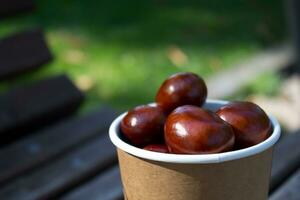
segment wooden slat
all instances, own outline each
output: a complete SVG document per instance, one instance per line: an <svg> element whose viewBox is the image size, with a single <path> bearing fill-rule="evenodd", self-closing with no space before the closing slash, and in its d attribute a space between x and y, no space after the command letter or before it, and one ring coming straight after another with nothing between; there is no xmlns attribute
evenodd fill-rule
<svg viewBox="0 0 300 200"><path fill-rule="evenodd" d="M300 198L300 169L295 173L279 188L274 192L270 198L270 200L299 200Z"/></svg>
<svg viewBox="0 0 300 200"><path fill-rule="evenodd" d="M44 166L39 168L32 172L20 177L14 181L4 186L0 190L0 199L10 200L11 199L17 200L18 199L22 200L45 199L53 199L62 192L72 187L77 185L88 178L90 178L105 168L115 163L116 163L116 154L115 149L110 141L107 134L95 138L81 147L63 156Z"/></svg>
<svg viewBox="0 0 300 200"><path fill-rule="evenodd" d="M43 33L40 29L35 29L18 33L0 40L0 79L9 78L17 75L21 73L35 69L50 61L53 58L47 46Z"/></svg>
<svg viewBox="0 0 300 200"><path fill-rule="evenodd" d="M97 199L106 200L116 200L123 199L122 186L120 178L119 167L115 166L99 175L89 182L79 187L64 195L61 199L64 200L83 200L81 199L90 200L99 200Z"/></svg>
<svg viewBox="0 0 300 200"><path fill-rule="evenodd" d="M22 135L26 132L36 129L59 119L67 116L75 111L83 100L83 95L66 76L58 76L53 78L37 82L31 85L19 87L9 91L7 93L0 95L0 144L3 144L13 140L17 137Z"/></svg>
<svg viewBox="0 0 300 200"><path fill-rule="evenodd" d="M285 137L275 146L273 156L273 163L272 168L271 181L270 190L271 192L283 182L290 175L296 170L300 167L300 150L299 146L300 142L300 131L296 131L298 132L290 134L289 135Z"/></svg>
<svg viewBox="0 0 300 200"><path fill-rule="evenodd" d="M7 16L9 16L17 14L24 12L32 11L35 7L33 0L0 0L0 17Z"/></svg>
<svg viewBox="0 0 300 200"><path fill-rule="evenodd" d="M286 43L282 45L275 47L259 52L252 56L235 66L233 66L229 69L216 74L206 81L208 88L208 98L214 98L212 99L228 97L235 94L244 87L248 84L252 82L259 76L265 73L270 72L275 72L283 68L293 62L298 55L295 55L294 51L291 45Z"/></svg>
<svg viewBox="0 0 300 200"><path fill-rule="evenodd" d="M78 117L62 121L62 122L30 136L0 150L0 183L6 182L10 179L27 171L51 159L73 147L101 133L101 131L106 130L117 113L106 107L98 111L82 117Z"/></svg>

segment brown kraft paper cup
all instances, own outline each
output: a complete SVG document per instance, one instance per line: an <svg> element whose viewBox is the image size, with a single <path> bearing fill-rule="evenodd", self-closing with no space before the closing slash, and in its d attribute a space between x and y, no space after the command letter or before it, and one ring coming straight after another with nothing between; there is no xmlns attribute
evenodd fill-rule
<svg viewBox="0 0 300 200"><path fill-rule="evenodd" d="M128 200L266 200L268 195L269 183L271 168L273 146L280 136L280 128L278 123L273 117L269 117L272 122L274 130L271 136L266 140L259 144L245 149L229 152L217 154L197 155L181 155L157 153L139 149L128 144L123 144L120 138L119 129L118 125L124 114L117 118L110 128L110 138L117 148L119 162L122 182L124 190L124 198ZM228 102L209 99L204 107L214 110Z"/></svg>

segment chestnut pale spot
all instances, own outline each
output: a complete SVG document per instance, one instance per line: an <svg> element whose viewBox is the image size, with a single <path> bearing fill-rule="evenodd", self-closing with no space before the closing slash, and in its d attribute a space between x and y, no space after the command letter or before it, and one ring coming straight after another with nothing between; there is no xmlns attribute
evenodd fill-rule
<svg viewBox="0 0 300 200"><path fill-rule="evenodd" d="M131 127L132 126L136 126L137 124L137 118L135 117L134 116L130 122Z"/></svg>
<svg viewBox="0 0 300 200"><path fill-rule="evenodd" d="M169 86L168 90L167 90L169 94L171 94L175 91L175 87L172 85L170 86Z"/></svg>
<svg viewBox="0 0 300 200"><path fill-rule="evenodd" d="M180 123L175 123L175 127L174 125L175 131L176 131L178 136L183 137L187 136L188 133L186 129L185 130L185 126L184 128Z"/></svg>

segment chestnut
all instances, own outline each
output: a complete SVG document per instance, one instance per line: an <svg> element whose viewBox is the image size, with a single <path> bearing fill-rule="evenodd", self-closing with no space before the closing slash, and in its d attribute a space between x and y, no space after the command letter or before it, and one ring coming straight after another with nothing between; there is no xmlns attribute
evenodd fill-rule
<svg viewBox="0 0 300 200"><path fill-rule="evenodd" d="M156 95L156 101L165 111L165 112L169 113L176 108L183 105L194 105L201 106L205 102L207 95L207 88L205 84L204 80L197 75L193 73L187 72L182 73L178 73L173 75L164 81L160 87Z"/></svg>
<svg viewBox="0 0 300 200"><path fill-rule="evenodd" d="M156 104L151 105L146 105L138 106L128 112L122 120L121 123L121 130L124 135L133 145L140 146L144 146L153 143L158 142L163 140L163 135L164 125L166 118L165 114L162 108Z"/></svg>
<svg viewBox="0 0 300 200"><path fill-rule="evenodd" d="M232 126L235 134L236 142L236 148L244 148L252 146L261 142L265 140L270 134L272 130L272 126L270 121L268 117L264 111L257 105L253 103L249 102L232 102L222 107L216 112L221 118Z"/></svg>
<svg viewBox="0 0 300 200"><path fill-rule="evenodd" d="M167 146L163 144L151 144L146 146L142 149L156 152L165 153L169 153Z"/></svg>
<svg viewBox="0 0 300 200"><path fill-rule="evenodd" d="M192 105L187 105L176 108L168 117L165 124L165 131L164 133L166 145L171 153L184 154L202 154L217 153L231 150L234 144L235 139L233 130L230 125L223 121L219 116L212 112L196 106Z"/></svg>

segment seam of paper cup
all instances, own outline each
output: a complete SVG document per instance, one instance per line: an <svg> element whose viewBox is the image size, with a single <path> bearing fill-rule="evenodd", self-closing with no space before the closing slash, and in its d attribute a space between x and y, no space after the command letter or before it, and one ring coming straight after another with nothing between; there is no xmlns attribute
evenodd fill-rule
<svg viewBox="0 0 300 200"><path fill-rule="evenodd" d="M114 120L109 129L109 135L112 142L116 147L132 155L142 158L155 161L167 162L172 163L200 164L217 163L238 159L254 155L266 150L275 144L278 140L280 136L280 127L278 122L273 116L269 115L269 117L273 126L273 132L271 136L264 141L256 145L244 149L227 152L223 153L211 154L193 155L171 154L161 153L144 150L133 146L127 143L120 139L118 135L119 131L119 125L122 119L126 114L125 112L118 117ZM208 100L207 99L208 103L214 104L212 103L226 104L226 101L214 100Z"/></svg>

